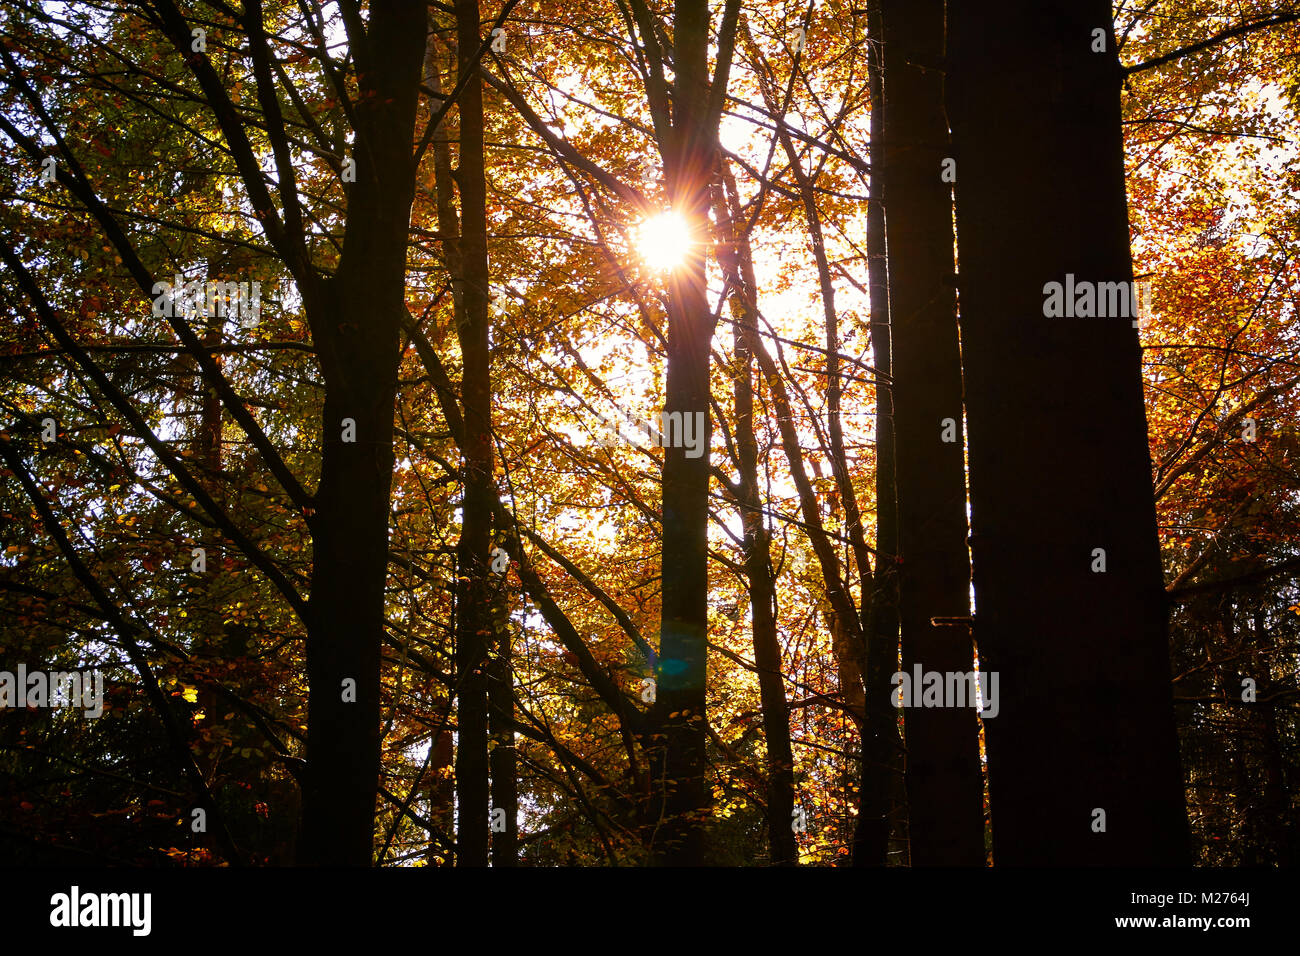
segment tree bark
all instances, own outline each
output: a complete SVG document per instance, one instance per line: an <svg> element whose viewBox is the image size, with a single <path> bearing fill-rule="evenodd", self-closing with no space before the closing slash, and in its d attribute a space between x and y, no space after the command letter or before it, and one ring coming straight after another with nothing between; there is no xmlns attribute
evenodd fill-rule
<svg viewBox="0 0 1300 956"><path fill-rule="evenodd" d="M854 867L881 866L887 864L894 769L900 755L897 713L891 702L890 678L897 665L899 645L898 582L897 575L898 521L889 302L882 178L876 150L884 142L882 65L880 48L883 40L880 0L868 3L869 59L869 90L871 98L871 168L869 184L867 239L870 328L873 362L876 372L876 563L865 627L866 645L866 720L863 726L858 824L855 829L852 862Z"/></svg>
<svg viewBox="0 0 1300 956"><path fill-rule="evenodd" d="M518 788L516 775L517 759L515 747L512 643L509 621L508 593L502 585L497 585L492 596L494 615L494 648L487 670L489 682L489 729L493 744L489 754L492 811L504 810L504 830L493 829L491 840L491 858L493 867L518 865Z"/></svg>
<svg viewBox="0 0 1300 956"><path fill-rule="evenodd" d="M663 544L662 549L662 607L656 707L663 743L654 777L662 789L662 821L653 844L656 865L701 865L704 852L704 824L710 797L705 782L707 631L707 519L711 430L709 366L714 320L706 298L704 244L696 241L669 280L665 410L703 424L704 454L688 459L685 447L666 447L662 475ZM677 0L674 17L674 52L675 82L671 144L663 160L673 207L699 235L707 223L715 134L708 121L709 82L708 77L709 8L706 0Z"/></svg>
<svg viewBox="0 0 1300 956"><path fill-rule="evenodd" d="M458 82L470 73L458 100L460 142L455 177L460 199L460 249L463 315L457 318L462 358L461 402L464 417L462 530L457 549L456 624L456 659L458 742L456 762L458 866L487 866L489 853L488 654L493 628L488 566L494 492L491 429L486 200L482 91L476 56L481 41L478 0L456 0Z"/></svg>
<svg viewBox="0 0 1300 956"><path fill-rule="evenodd" d="M964 618L970 616L961 358L955 310L951 192L941 175L943 160L950 155L943 99L944 0L882 0L884 77L882 149L872 149L873 170L880 166L887 233L892 394L895 432L898 523L898 578L903 672L910 675L917 664L925 671L966 674L974 670L974 652L968 627L931 625L932 617ZM964 707L919 707L915 701L904 712L911 865L982 865L984 861L983 782L979 751L979 728L973 699ZM944 441L944 420L951 420L950 440Z"/></svg>
<svg viewBox="0 0 1300 956"><path fill-rule="evenodd" d="M1101 0L1006 0L992 12L966 3L949 6L949 69L945 87L957 164L956 194L960 258L960 322L968 421L977 646L982 668L1000 676L999 714L985 721L995 864L1004 865L1176 865L1188 863L1188 838L1171 697L1166 622L1136 331L1130 317L1058 318L1044 315L1047 282L1131 282L1119 95L1121 80L1109 4ZM1099 29L1105 52L1091 52Z"/></svg>
<svg viewBox="0 0 1300 956"><path fill-rule="evenodd" d="M428 819L439 832L446 834L454 834L454 751L451 731L440 729L434 732L430 745L433 749L426 778L428 789ZM454 866L454 859L431 838L425 855L428 866Z"/></svg>
<svg viewBox="0 0 1300 956"><path fill-rule="evenodd" d="M425 32L425 6L412 0L395 0L372 9L362 50L354 50L362 96L357 100L354 154L357 164L339 265L318 299L306 303L325 382L321 475L310 522L314 551L308 619L307 668L310 697L299 858L300 863L369 866L372 860L375 799L380 770L380 662L384 631L390 495L393 465L393 415L399 347L399 314L405 307L405 263L414 178L412 143ZM345 442L344 419L353 420L355 441ZM355 681L355 701L344 694L344 681Z"/></svg>

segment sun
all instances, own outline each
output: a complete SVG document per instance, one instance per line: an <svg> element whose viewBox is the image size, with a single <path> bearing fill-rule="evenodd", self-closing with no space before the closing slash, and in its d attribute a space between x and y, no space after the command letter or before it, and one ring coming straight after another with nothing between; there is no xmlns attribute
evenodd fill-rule
<svg viewBox="0 0 1300 956"><path fill-rule="evenodd" d="M681 264L693 242L691 230L684 217L672 210L666 210L643 222L637 232L636 247L643 260L650 268L660 271L668 271Z"/></svg>

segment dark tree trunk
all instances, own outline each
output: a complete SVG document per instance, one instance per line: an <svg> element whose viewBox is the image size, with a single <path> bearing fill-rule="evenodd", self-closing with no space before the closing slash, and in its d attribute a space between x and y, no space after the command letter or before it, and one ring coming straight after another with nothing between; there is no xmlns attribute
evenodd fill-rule
<svg viewBox="0 0 1300 956"><path fill-rule="evenodd" d="M888 253L890 340L898 509L898 570L903 672L910 675L917 664L925 671L968 674L975 665L969 628L931 625L932 617L968 618L970 577L967 538L961 356L955 310L951 192L941 176L943 160L950 155L943 101L944 0L882 0L884 76L882 148L872 150L873 169L879 168L882 179ZM911 865L982 865L984 861L983 789L976 710L972 699L966 707L908 707L904 714Z"/></svg>
<svg viewBox="0 0 1300 956"><path fill-rule="evenodd" d="M977 645L983 669L1000 675L1000 712L985 721L995 864L1008 865L1174 865L1188 863L1188 838L1171 697L1165 606L1146 433L1138 337L1130 317L1058 318L1043 315L1046 282L1129 282L1132 278L1120 119L1121 74L1106 0L1006 0L992 10L970 4L950 5L946 91L957 165L961 330L968 423ZM1092 52L1094 30L1102 30L1105 52Z"/></svg>
<svg viewBox="0 0 1300 956"><path fill-rule="evenodd" d="M876 566L865 628L866 642L864 677L866 688L866 720L863 726L861 757L862 768L858 823L855 830L852 862L855 867L885 866L888 856L892 779L899 752L897 713L890 700L890 678L897 665L899 642L897 571L898 522L895 469L895 446L890 354L890 327L882 180L876 150L884 142L880 48L882 19L879 0L868 3L869 55L869 90L871 98L871 167L867 235L870 330L873 360L876 371Z"/></svg>
<svg viewBox="0 0 1300 956"><path fill-rule="evenodd" d="M489 853L488 652L493 631L490 587L488 583L493 491L491 430L486 203L483 105L476 56L481 40L478 0L456 0L458 79L472 72L458 99L460 146L455 177L460 198L460 247L463 317L458 317L463 369L460 393L464 417L462 530L457 550L458 574L456 594L456 658L458 747L456 760L458 866L487 866Z"/></svg>
<svg viewBox="0 0 1300 956"><path fill-rule="evenodd" d="M1291 828L1288 819L1291 800L1287 780L1286 764L1281 743L1277 710L1278 697L1282 692L1272 678L1266 662L1264 667L1250 668L1257 682L1257 703L1260 732L1260 756L1262 773L1259 787L1262 818L1261 834L1271 853L1271 862L1283 868L1294 866L1294 848ZM1265 612L1261 607L1253 613L1252 637L1255 660L1268 661L1268 637ZM1241 688L1240 680L1235 687Z"/></svg>
<svg viewBox="0 0 1300 956"><path fill-rule="evenodd" d="M438 833L450 835L454 833L454 751L451 730L437 730L429 744L433 749L427 774L429 803L428 818ZM426 856L429 866L451 866L454 862L452 856L432 838Z"/></svg>
<svg viewBox="0 0 1300 956"><path fill-rule="evenodd" d="M223 506L225 485L220 479L222 464L222 406L213 378L196 363L194 368L198 390L199 420L195 442L195 460L200 465L204 483ZM225 656L221 635L236 632L238 625L223 625L220 611L211 603L211 594L220 564L219 546L222 536L214 529L207 529L198 539L206 570L199 575L195 587L204 598L203 605L214 609L197 634L190 650L197 656ZM221 697L210 683L202 683L198 690L198 709L210 716L205 725L192 724L190 731L191 747L195 746L201 734L201 729L216 726L216 715L221 714ZM222 341L222 319L208 314L201 344L213 354L214 364L220 369L223 361L218 351ZM212 780L219 763L220 752L213 750L196 758L206 779ZM209 259L205 275L209 281L223 278L215 263ZM187 561L192 561L192 553L184 555ZM233 729L223 720L226 730Z"/></svg>
<svg viewBox="0 0 1300 956"><path fill-rule="evenodd" d="M310 864L369 865L372 859L375 798L380 769L380 667L385 615L389 504L393 464L393 415L399 347L399 316L405 308L405 272L409 217L414 188L413 133L425 33L425 4L398 0L372 8L363 49L355 50L362 94L357 101L354 153L358 177L351 189L343 249L336 272L317 300L306 303L325 382L321 476L312 517L313 551L307 646L309 717L299 861ZM344 442L344 419L353 420L355 441ZM345 700L344 681L355 681L355 701Z"/></svg>
<svg viewBox="0 0 1300 956"><path fill-rule="evenodd" d="M663 821L653 845L657 865L700 865L704 858L704 822L710 805L705 780L707 629L707 521L711 426L709 368L714 319L706 297L704 245L697 242L671 276L668 300L667 375L664 410L703 423L704 454L689 459L683 447L666 447L662 478L662 610L656 703L664 746L655 780L662 780ZM674 19L675 86L672 139L664 161L673 208L699 232L706 228L715 131L708 121L708 72L709 12L706 0L677 0Z"/></svg>
<svg viewBox="0 0 1300 956"><path fill-rule="evenodd" d="M199 431L196 446L197 456L213 485L221 485L217 480L221 469L222 447L222 416L221 403L216 386L211 377L198 368L196 372L201 390ZM216 350L222 342L222 319L215 315L209 315L202 342L205 349ZM213 262L208 261L207 280L223 279ZM213 362L219 370L223 362L219 355L213 355ZM209 536L212 541L218 540L216 536Z"/></svg>
<svg viewBox="0 0 1300 956"><path fill-rule="evenodd" d="M498 809L504 811L504 829L493 828L491 851L492 865L496 867L518 865L518 789L516 775L517 758L515 749L512 645L509 624L508 593L503 586L498 586L493 596L494 620L494 650L487 669L489 681L489 728L493 744L490 754L491 798L494 817Z"/></svg>

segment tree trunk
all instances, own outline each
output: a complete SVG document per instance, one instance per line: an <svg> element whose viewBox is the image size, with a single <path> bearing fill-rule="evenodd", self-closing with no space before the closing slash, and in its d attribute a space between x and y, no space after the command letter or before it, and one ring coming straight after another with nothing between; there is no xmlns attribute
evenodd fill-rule
<svg viewBox="0 0 1300 956"><path fill-rule="evenodd" d="M832 468L838 497L844 508L844 522L864 602L869 600L873 585L870 555L866 545L856 491L849 470L842 429L839 321L834 299L834 282L825 248L820 216L816 205L815 180L802 168L802 161L785 125L778 125L778 135L800 193L818 276L826 339L827 454ZM831 614L832 652L836 662L842 700L858 725L865 720L865 685L864 680L865 640L861 615L850 605L850 619L841 621L836 614ZM846 580L851 579L846 558ZM775 100L768 99L769 107L776 107Z"/></svg>
<svg viewBox="0 0 1300 956"><path fill-rule="evenodd" d="M489 682L489 728L493 744L490 753L491 799L494 816L503 818L504 829L498 829L497 820L493 820L491 853L492 865L496 867L518 865L518 789L516 775L517 757L515 747L512 645L509 618L508 592L500 585L494 589L493 599L494 617L494 648L487 670Z"/></svg>
<svg viewBox="0 0 1300 956"><path fill-rule="evenodd" d="M372 861L375 796L380 770L380 665L385 616L389 504L393 464L393 415L399 347L399 314L405 307L405 263L414 178L412 143L425 32L425 5L407 0L396 0L372 9L364 49L355 50L362 94L357 101L354 148L358 177L351 191L342 253L335 276L306 304L325 382L321 475L312 517L313 552L307 645L309 720L303 788L303 819L297 858L307 864L369 865ZM345 441L344 419L351 419L354 441Z"/></svg>
<svg viewBox="0 0 1300 956"><path fill-rule="evenodd" d="M852 863L854 867L885 866L888 856L893 769L900 752L896 711L891 702L890 678L897 665L899 642L897 571L898 522L895 468L895 447L890 350L890 324L882 179L875 149L884 142L880 47L882 40L880 2L873 0L868 6L872 162L867 233L872 356L876 372L876 566L865 628L866 644L866 720L863 727L861 757L862 766L858 823L855 829Z"/></svg>
<svg viewBox="0 0 1300 956"><path fill-rule="evenodd" d="M1046 317L1045 283L1132 281L1119 100L1121 80L1109 4L1103 0L1005 0L993 11L963 3L949 6L949 73L945 84L957 165L956 193L960 257L960 322L968 421L977 645L982 667L1000 679L999 714L985 720L995 863L1003 865L1176 865L1188 863L1188 838L1171 697L1164 596L1148 453L1138 337L1130 316L1080 318Z"/></svg>
<svg viewBox="0 0 1300 956"><path fill-rule="evenodd" d="M896 447L899 557L898 570L903 672L911 675L918 664L926 671L966 674L974 669L974 652L968 627L931 625L932 617L963 618L970 616L964 448L962 442L962 373L953 284L952 206L950 188L940 176L944 158L950 155L943 104L943 0L883 0L883 149L872 148L873 167L881 170L887 236L892 394ZM904 714L911 865L982 865L984 861L983 787L975 700L962 707L919 707L914 699Z"/></svg>
<svg viewBox="0 0 1300 956"><path fill-rule="evenodd" d="M1262 841L1272 850L1270 863L1286 868L1294 864L1294 845L1288 816L1291 800L1287 780L1286 764L1281 743L1277 710L1277 697L1283 693L1273 679L1268 665L1269 649L1265 610L1261 607L1254 611L1251 635L1254 653L1252 657L1265 665L1250 668L1257 682L1257 703L1250 710L1258 709L1258 721L1246 721L1259 724L1262 778L1259 785Z"/></svg>
<svg viewBox="0 0 1300 956"><path fill-rule="evenodd" d="M457 549L456 624L456 659L458 744L456 761L458 866L487 866L489 849L488 652L493 629L490 587L488 582L493 490L491 430L486 201L483 106L476 57L481 40L478 0L456 0L458 80L473 72L458 98L460 142L456 178L460 199L460 251L464 315L457 318L463 364L461 398L464 417L462 530Z"/></svg>
<svg viewBox="0 0 1300 956"><path fill-rule="evenodd" d="M438 729L429 743L433 750L426 778L429 804L428 819L437 831L444 834L454 834L454 750L451 730ZM431 866L451 866L455 862L450 855L431 838L426 855L427 864Z"/></svg>
<svg viewBox="0 0 1300 956"><path fill-rule="evenodd" d="M656 834L654 855L657 865L699 865L703 862L705 821L710 797L704 779L707 646L707 520L711 429L709 368L714 319L706 297L704 243L696 242L669 281L665 411L701 423L705 453L688 459L685 447L666 447L662 477L662 610L656 703L664 745L655 779L662 782L662 823ZM674 21L675 86L672 141L663 160L673 207L699 234L706 228L715 131L707 123L709 15L707 0L677 0Z"/></svg>
<svg viewBox="0 0 1300 956"><path fill-rule="evenodd" d="M793 826L793 754L776 619L776 591L770 559L770 533L764 522L758 480L758 451L754 428L753 363L758 337L755 309L756 284L750 247L734 216L740 207L733 177L723 161L723 177L715 202L717 222L725 224L728 246L735 253L724 257L733 289L730 300L734 320L735 374L735 436L742 494L740 505L752 617L752 637L759 684L767 758L767 810L770 857L774 866L793 866L799 861Z"/></svg>

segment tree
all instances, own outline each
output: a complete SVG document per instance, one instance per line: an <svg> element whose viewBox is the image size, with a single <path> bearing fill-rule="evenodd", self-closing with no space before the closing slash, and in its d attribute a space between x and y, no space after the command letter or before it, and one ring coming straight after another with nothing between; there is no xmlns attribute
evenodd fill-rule
<svg viewBox="0 0 1300 956"><path fill-rule="evenodd" d="M371 864L375 794L380 767L380 669L388 559L388 511L394 461L392 440L400 319L405 310L406 246L415 172L411 149L426 28L425 5L411 0L374 6L366 24L355 15L347 19L351 54L358 66L359 101L353 105L357 178L351 193L342 249L334 275L320 284L304 270L303 298L326 385L322 419L321 475L310 521L314 547L308 626L307 665L310 700L300 858L305 863ZM282 172L289 184L287 147L282 146ZM355 681L354 701L344 691L346 681ZM296 210L297 197L285 199L287 209ZM356 425L353 438L345 430L348 419ZM269 72L260 82L270 88Z"/></svg>
<svg viewBox="0 0 1300 956"><path fill-rule="evenodd" d="M459 196L458 272L452 272L452 281L459 284L462 309L456 320L463 365L460 387L463 418L464 497L461 534L457 549L456 675L458 694L458 740L456 764L458 865L486 866L488 862L489 830L488 659L494 620L488 579L493 497L486 201L483 140L484 128L481 82L478 75L480 17L477 0L461 0L455 5L459 134L458 166L454 174Z"/></svg>
<svg viewBox="0 0 1300 956"><path fill-rule="evenodd" d="M1000 676L1000 713L986 723L995 864L1177 864L1187 860L1187 836L1169 685L1168 648L1153 495L1149 479L1138 342L1131 316L1065 318L1048 316L1044 299L1051 282L1132 282L1119 110L1120 75L1108 3L1013 2L999 8L1006 29L990 32L983 14L960 5L949 10L949 64L945 86L955 154L961 335L969 440L976 643L982 668Z"/></svg>
<svg viewBox="0 0 1300 956"><path fill-rule="evenodd" d="M897 446L893 400L890 301L884 202L884 165L878 153L871 167L866 234L871 349L877 377L875 409L876 468L875 481L876 515L876 564L866 628L866 659L865 670L867 715L862 736L859 820L854 834L853 866L882 866L887 863L891 826L890 816L901 753L896 710L892 703L891 678L899 658L899 626ZM869 39L868 84L871 102L871 141L874 149L884 142L883 17L881 0L872 0L868 7Z"/></svg>
<svg viewBox="0 0 1300 956"><path fill-rule="evenodd" d="M915 670L962 674L973 673L974 655L966 619L970 615L962 411L962 358L955 313L949 147L943 105L943 74L936 68L944 52L944 4L935 0L883 1L883 141L873 149L874 165L880 166L888 257L891 391L899 525L898 581L902 640L902 672L910 677ZM911 865L982 865L984 861L983 782L979 756L979 729L974 706L922 707L914 700L904 714Z"/></svg>
<svg viewBox="0 0 1300 956"><path fill-rule="evenodd" d="M794 762L790 731L788 706L782 674L781 648L777 626L777 599L771 562L771 535L765 524L759 484L758 449L754 423L754 353L763 348L758 333L758 318L755 301L757 283L748 238L741 232L742 224L737 221L738 203L735 180L724 160L715 193L715 207L724 249L729 250L720 257L731 289L731 307L734 320L735 362L739 366L735 374L736 455L740 479L739 500L744 532L744 559L750 595L754 657L757 667L767 753L767 822L771 864L784 867L798 864L798 849L793 826L795 804L793 780Z"/></svg>
<svg viewBox="0 0 1300 956"><path fill-rule="evenodd" d="M648 90L672 209L687 222L697 240L669 280L665 413L694 421L707 451L711 440L710 344L716 320L706 298L704 233L710 206L709 186L714 170L718 119L723 105L739 6L734 0L726 5L719 53L712 81L708 69L710 14L705 0L676 0L671 60L674 73L670 115L661 48L652 27L649 10L641 0L633 0L640 37L650 65ZM654 760L653 779L662 782L662 824L656 839L656 861L666 865L698 865L704 861L704 819L709 801L704 781L707 663L707 523L709 454L688 457L684 443L669 444L665 451L662 484L663 541L662 554L662 600L656 712L663 743Z"/></svg>

